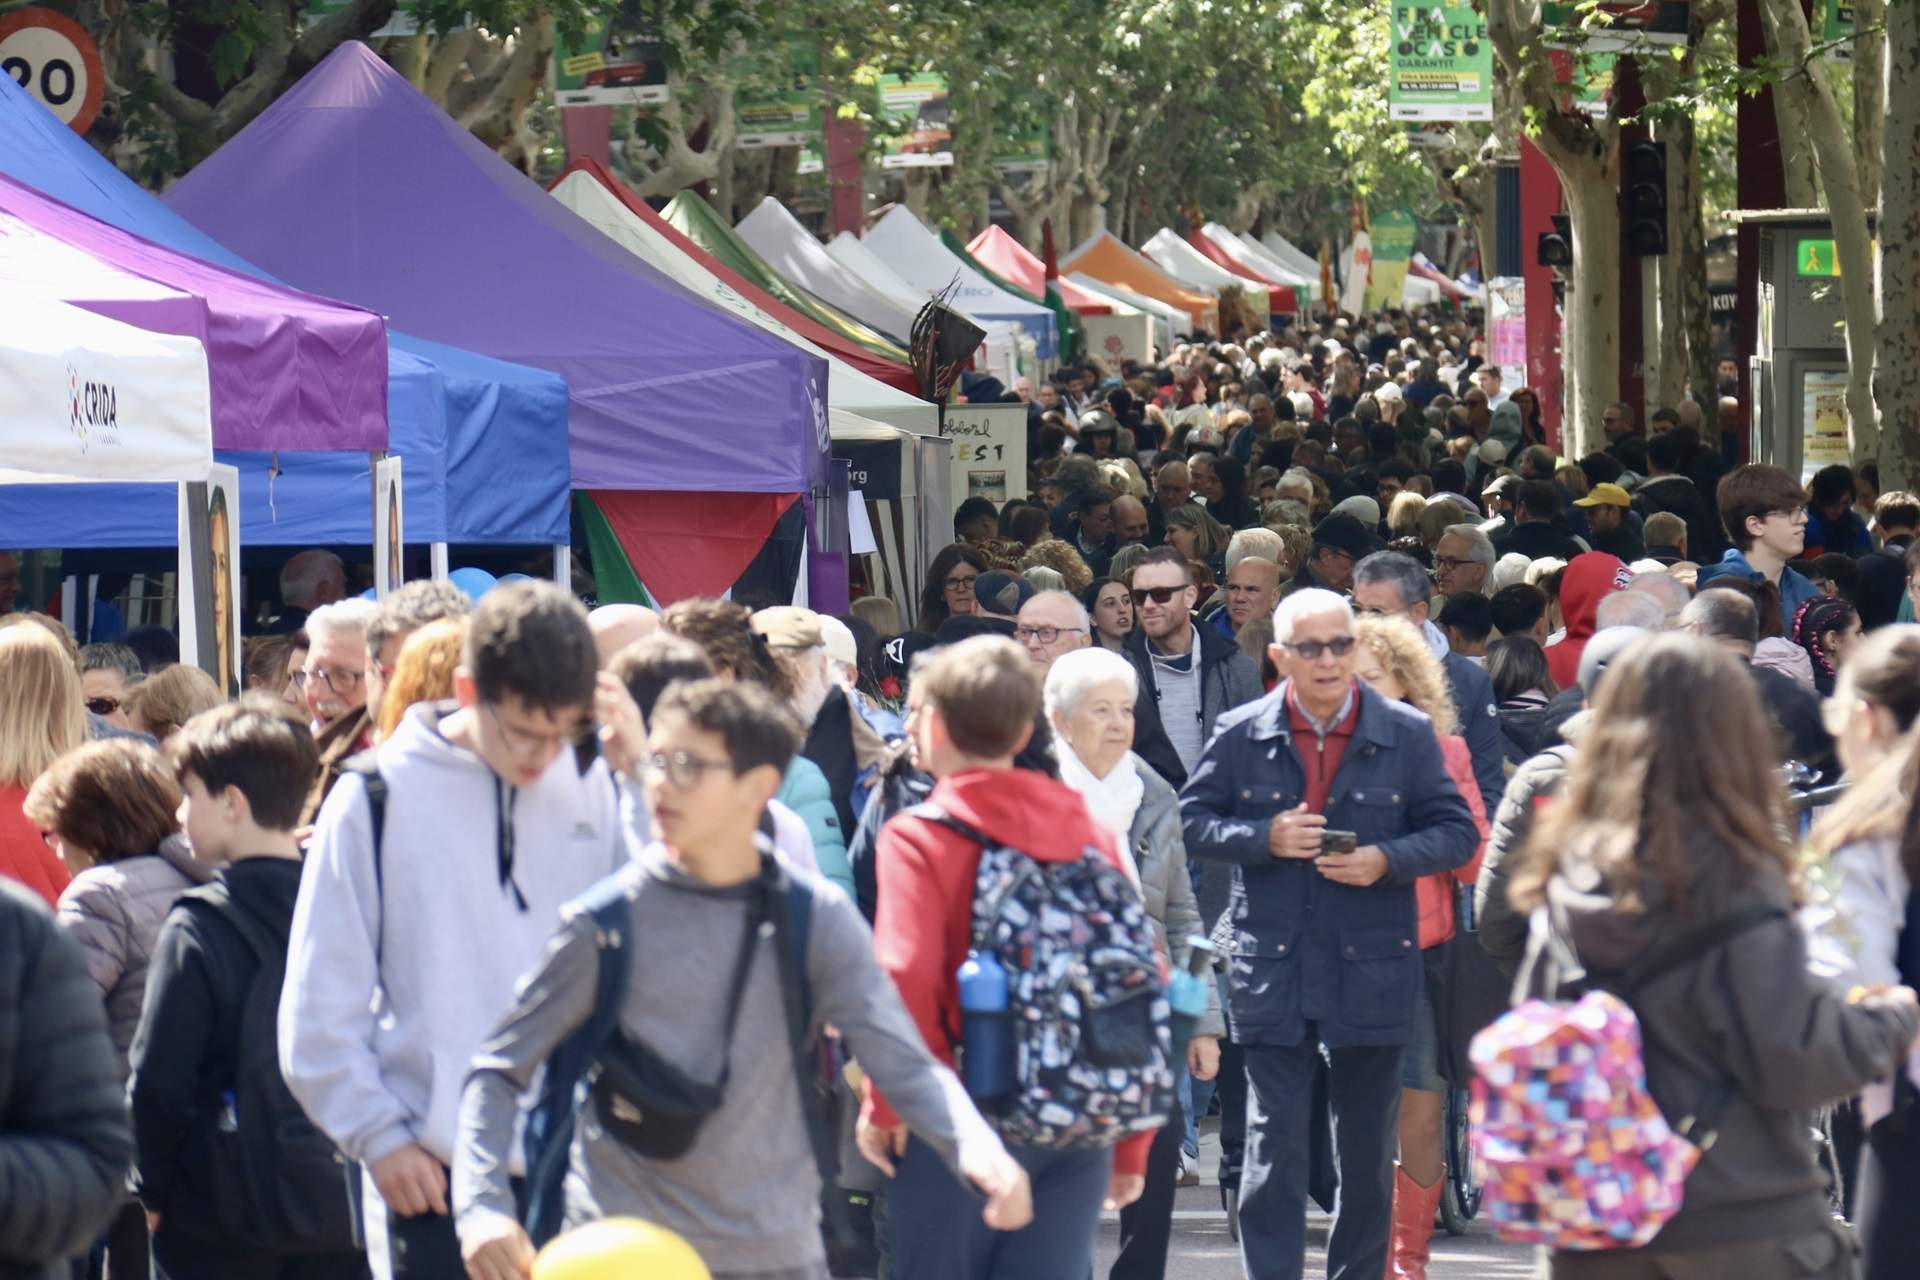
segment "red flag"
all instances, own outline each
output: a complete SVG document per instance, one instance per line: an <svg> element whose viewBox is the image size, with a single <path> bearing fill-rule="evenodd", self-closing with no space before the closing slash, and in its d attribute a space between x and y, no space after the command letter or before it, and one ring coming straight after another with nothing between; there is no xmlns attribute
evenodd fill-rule
<svg viewBox="0 0 1920 1280"><path fill-rule="evenodd" d="M1045 279L1050 282L1059 277L1051 218L1043 219L1042 234L1042 255L1045 271Z"/></svg>

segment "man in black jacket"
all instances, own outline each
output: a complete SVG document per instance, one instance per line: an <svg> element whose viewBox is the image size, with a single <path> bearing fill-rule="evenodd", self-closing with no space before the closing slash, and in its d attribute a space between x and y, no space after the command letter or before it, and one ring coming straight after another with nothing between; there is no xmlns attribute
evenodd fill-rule
<svg viewBox="0 0 1920 1280"><path fill-rule="evenodd" d="M1682 471L1689 434L1678 430L1650 437L1646 446L1650 477L1635 490L1632 507L1644 517L1667 511L1684 520L1687 531L1686 544L1689 558L1702 565L1718 562L1728 543L1717 512L1710 501Z"/></svg>
<svg viewBox="0 0 1920 1280"><path fill-rule="evenodd" d="M1883 540L1877 552L1858 559L1859 580L1857 602L1863 628L1870 629L1897 621L1901 599L1909 586L1909 551L1920 523L1920 496L1904 491L1890 491L1879 496L1874 508L1874 526Z"/></svg>
<svg viewBox="0 0 1920 1280"><path fill-rule="evenodd" d="M1512 527L1495 538L1495 551L1502 556L1516 552L1526 555L1530 559L1553 557L1570 561L1584 552L1584 548L1556 524L1561 511L1560 495L1553 483L1546 481L1525 481L1516 490Z"/></svg>
<svg viewBox="0 0 1920 1280"><path fill-rule="evenodd" d="M8 1280L66 1280L72 1259L84 1255L122 1203L133 1147L103 1005L79 946L59 929L41 901L12 881L0 876L0 1276Z"/></svg>
<svg viewBox="0 0 1920 1280"><path fill-rule="evenodd" d="M1758 641L1758 617L1756 601L1735 581L1717 580L1688 603L1680 617L1681 626L1732 651L1745 662L1776 731L1781 761L1798 760L1829 780L1839 774L1835 745L1822 723L1818 696L1810 689L1778 671L1752 665L1752 653Z"/></svg>

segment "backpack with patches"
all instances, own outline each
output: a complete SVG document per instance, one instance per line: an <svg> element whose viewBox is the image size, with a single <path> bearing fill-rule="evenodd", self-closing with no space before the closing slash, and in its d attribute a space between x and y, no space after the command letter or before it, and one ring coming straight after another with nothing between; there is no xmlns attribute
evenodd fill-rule
<svg viewBox="0 0 1920 1280"><path fill-rule="evenodd" d="M1077 861L1045 862L999 843L927 803L910 811L981 845L972 910L972 948L993 955L1007 974L1013 1085L1007 1096L986 1103L1009 1142L1052 1148L1103 1148L1163 1126L1171 1112L1174 1068L1169 1006L1152 923L1138 888L1095 847L1088 847Z"/></svg>

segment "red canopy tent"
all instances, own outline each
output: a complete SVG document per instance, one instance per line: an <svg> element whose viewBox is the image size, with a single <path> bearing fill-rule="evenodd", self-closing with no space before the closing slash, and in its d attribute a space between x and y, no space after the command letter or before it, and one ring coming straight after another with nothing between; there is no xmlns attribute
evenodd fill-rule
<svg viewBox="0 0 1920 1280"><path fill-rule="evenodd" d="M1190 230L1184 235L1187 242L1210 261L1234 274L1266 287L1269 291L1270 308L1273 312L1297 314L1302 310L1302 300L1292 286L1267 278L1243 264L1208 237L1196 230ZM1282 307L1282 302L1290 302L1288 306Z"/></svg>
<svg viewBox="0 0 1920 1280"><path fill-rule="evenodd" d="M1044 297L1049 284L1044 263L1000 227L990 226L967 245L968 252L991 271L1037 297ZM1068 307L1079 314L1100 316L1113 314L1112 305L1062 277L1056 277L1051 283Z"/></svg>
<svg viewBox="0 0 1920 1280"><path fill-rule="evenodd" d="M676 247L686 253L754 305L822 349L869 376L913 395L921 394L911 367L881 357L790 307L735 272L667 222L599 161L590 158L572 161L549 185L550 190L575 171L582 171L606 188L619 202Z"/></svg>

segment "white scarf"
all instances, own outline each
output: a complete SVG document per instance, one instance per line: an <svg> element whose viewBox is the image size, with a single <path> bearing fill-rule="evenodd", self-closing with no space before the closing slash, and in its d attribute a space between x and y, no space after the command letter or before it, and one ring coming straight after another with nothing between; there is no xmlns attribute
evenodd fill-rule
<svg viewBox="0 0 1920 1280"><path fill-rule="evenodd" d="M1096 776L1077 755L1064 735L1056 734L1054 742L1062 782L1081 794L1090 813L1097 822L1114 832L1124 870L1138 887L1140 880L1139 871L1130 849L1130 832L1144 796L1144 785L1131 752L1126 753L1104 778Z"/></svg>

